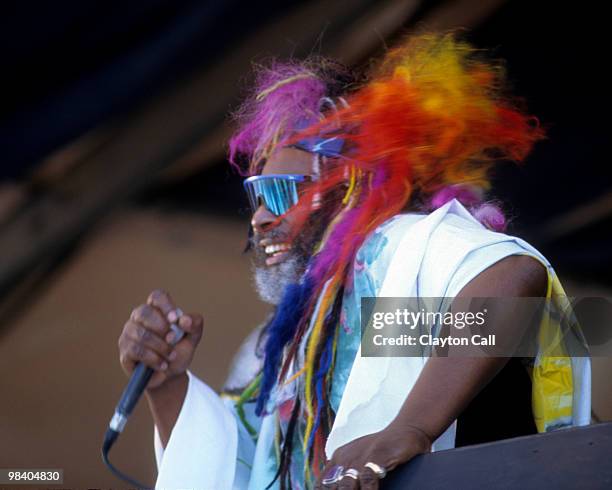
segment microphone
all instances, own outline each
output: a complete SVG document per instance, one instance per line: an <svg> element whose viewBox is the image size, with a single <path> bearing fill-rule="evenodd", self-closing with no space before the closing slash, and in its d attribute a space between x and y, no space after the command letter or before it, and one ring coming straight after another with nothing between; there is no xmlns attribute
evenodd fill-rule
<svg viewBox="0 0 612 490"><path fill-rule="evenodd" d="M102 450L103 460L111 470L118 476L136 486L142 488L143 486L116 470L108 460L108 452L126 425L129 417L143 393L155 370L142 363L138 363L135 368L126 387L123 392L115 410L114 414L109 423L109 426L105 434ZM171 345L178 343L184 337L184 331L178 327L177 323L173 323L169 326L174 334L174 338ZM176 310L177 321L184 314L178 307Z"/></svg>
<svg viewBox="0 0 612 490"><path fill-rule="evenodd" d="M127 385L115 409L114 415L111 419L105 436L104 447L110 447L118 436L123 431L128 419L154 373L153 369L139 362L135 368Z"/></svg>

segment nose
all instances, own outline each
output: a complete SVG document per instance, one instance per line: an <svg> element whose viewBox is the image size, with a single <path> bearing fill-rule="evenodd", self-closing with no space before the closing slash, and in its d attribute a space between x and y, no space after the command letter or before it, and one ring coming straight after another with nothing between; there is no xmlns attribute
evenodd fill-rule
<svg viewBox="0 0 612 490"><path fill-rule="evenodd" d="M271 213L262 203L252 216L251 224L255 233L261 233L270 229L277 220L279 218L272 213Z"/></svg>

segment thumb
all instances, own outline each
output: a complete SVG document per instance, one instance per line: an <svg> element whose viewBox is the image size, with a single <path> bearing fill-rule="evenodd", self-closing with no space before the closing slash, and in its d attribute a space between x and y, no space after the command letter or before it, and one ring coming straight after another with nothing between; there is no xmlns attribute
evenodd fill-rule
<svg viewBox="0 0 612 490"><path fill-rule="evenodd" d="M201 338L203 330L203 317L196 313L190 313L182 316L179 320L178 324L181 329L185 332L185 339L189 341L194 347L198 344Z"/></svg>

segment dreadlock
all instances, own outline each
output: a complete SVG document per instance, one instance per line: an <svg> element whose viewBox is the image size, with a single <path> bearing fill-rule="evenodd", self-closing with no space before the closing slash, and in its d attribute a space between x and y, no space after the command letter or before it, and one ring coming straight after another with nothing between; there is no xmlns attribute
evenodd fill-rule
<svg viewBox="0 0 612 490"><path fill-rule="evenodd" d="M504 74L501 64L484 60L474 48L449 34L415 36L388 53L376 72L366 82L356 85L337 64L321 59L259 67L255 90L237 113L239 128L230 142L230 161L238 166L240 156L249 161L247 173L257 173L275 147L289 145L298 139L323 133L344 139L343 156L325 161L318 188L307 190L293 212L310 203L314 191L333 197L336 213L332 216L300 282L288 287L268 327L265 360L257 403L257 414L272 412L270 396L273 388L285 379L295 359L303 359L301 388L294 410L301 410L306 422L301 443L305 458L304 474L307 481L324 464L324 445L334 417L329 400L343 291L351 279L354 257L368 235L384 222L409 207L431 210L454 198L461 200L479 220L492 229L503 229L506 220L496 204L484 201L484 193L489 187L489 169L500 159L522 161L542 134L535 119L523 113L509 98L502 95ZM285 439L277 476L285 487L296 422ZM318 113L320 98L344 96L349 103L325 114ZM305 113L318 122L305 129L297 129ZM307 222L298 220L294 233L298 234Z"/></svg>

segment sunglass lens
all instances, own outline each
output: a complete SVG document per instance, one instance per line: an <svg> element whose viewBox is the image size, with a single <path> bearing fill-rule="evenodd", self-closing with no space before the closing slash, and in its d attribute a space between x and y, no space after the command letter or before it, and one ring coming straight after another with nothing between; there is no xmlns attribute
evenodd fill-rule
<svg viewBox="0 0 612 490"><path fill-rule="evenodd" d="M245 186L248 198L254 213L259 206L261 200L268 210L277 216L284 214L293 206L298 203L298 197L297 183L293 180L278 178L262 178L262 179L250 181Z"/></svg>

